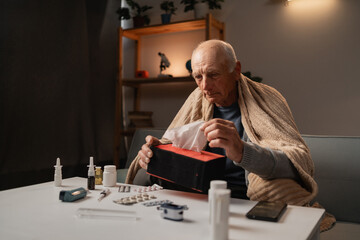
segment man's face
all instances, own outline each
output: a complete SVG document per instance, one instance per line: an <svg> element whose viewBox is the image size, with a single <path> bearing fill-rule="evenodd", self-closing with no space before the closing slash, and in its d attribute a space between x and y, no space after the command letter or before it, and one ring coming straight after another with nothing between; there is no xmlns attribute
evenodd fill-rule
<svg viewBox="0 0 360 240"><path fill-rule="evenodd" d="M223 53L217 51L213 48L209 49L200 49L193 55L192 60L192 68L193 72L192 74L198 86L201 90L206 99L211 103L214 103L218 106L229 106L236 101L237 97L236 82L236 74L229 72L229 68L227 64L226 58Z"/></svg>

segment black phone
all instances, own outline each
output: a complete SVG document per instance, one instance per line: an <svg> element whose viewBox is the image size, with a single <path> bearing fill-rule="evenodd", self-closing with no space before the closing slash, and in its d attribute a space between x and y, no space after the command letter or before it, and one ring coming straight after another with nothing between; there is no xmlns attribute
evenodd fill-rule
<svg viewBox="0 0 360 240"><path fill-rule="evenodd" d="M285 212L287 205L286 203L275 203L273 202L259 201L246 215L247 218L252 219L268 221L276 222L280 219L281 215Z"/></svg>

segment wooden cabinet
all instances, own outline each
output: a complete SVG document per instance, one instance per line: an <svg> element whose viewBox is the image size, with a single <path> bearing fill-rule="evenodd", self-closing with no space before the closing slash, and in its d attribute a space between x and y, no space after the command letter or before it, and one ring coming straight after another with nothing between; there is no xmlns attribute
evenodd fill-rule
<svg viewBox="0 0 360 240"><path fill-rule="evenodd" d="M219 22L209 13L206 18L186 21L176 22L168 24L157 25L139 28L128 29L124 30L120 26L119 30L118 53L118 76L116 86L115 123L114 146L114 163L119 169L120 163L120 149L122 141L124 141L124 137L130 135L134 132L127 130L123 120L123 86L128 86L134 88L134 104L133 108L135 112L140 110L140 87L144 84L160 84L170 82L187 82L194 81L190 76L166 78L122 78L123 72L123 37L131 39L135 41L135 50L136 54L135 61L135 71L140 70L140 63L141 45L142 37L148 35L190 31L204 29L205 31L205 40L211 39L214 34L213 31L216 31L218 39L224 40L224 23Z"/></svg>

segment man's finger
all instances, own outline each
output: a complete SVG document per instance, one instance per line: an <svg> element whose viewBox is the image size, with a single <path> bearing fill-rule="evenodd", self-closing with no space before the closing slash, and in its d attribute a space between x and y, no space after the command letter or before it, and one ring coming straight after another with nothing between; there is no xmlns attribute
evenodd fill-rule
<svg viewBox="0 0 360 240"><path fill-rule="evenodd" d="M145 139L147 145L150 146L155 146L160 144L159 138L158 140L157 138L150 135L148 135Z"/></svg>
<svg viewBox="0 0 360 240"><path fill-rule="evenodd" d="M153 136L147 135L149 136L146 136L145 140L148 146L151 146L153 142Z"/></svg>
<svg viewBox="0 0 360 240"><path fill-rule="evenodd" d="M140 159L139 164L143 169L147 169L147 164L145 163L141 160Z"/></svg>

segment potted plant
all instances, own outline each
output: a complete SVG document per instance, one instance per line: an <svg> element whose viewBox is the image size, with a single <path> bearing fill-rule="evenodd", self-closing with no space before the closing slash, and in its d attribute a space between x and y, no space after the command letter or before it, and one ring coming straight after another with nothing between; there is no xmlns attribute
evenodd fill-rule
<svg viewBox="0 0 360 240"><path fill-rule="evenodd" d="M171 15L174 14L175 16L175 11L178 9L174 6L174 2L172 1L163 1L160 5L161 10L165 11L165 13L161 15L162 23L165 24L169 23L171 19Z"/></svg>
<svg viewBox="0 0 360 240"><path fill-rule="evenodd" d="M194 7L197 2L198 4L198 0L181 0L181 2L180 3L185 5L184 12L188 12L189 11L194 10Z"/></svg>
<svg viewBox="0 0 360 240"><path fill-rule="evenodd" d="M134 26L134 28L139 27L141 27L145 25L149 25L150 23L150 18L144 13L149 10L153 8L152 6L144 5L145 6L140 6L139 4L132 0L126 0L127 3L132 10L135 10L133 18Z"/></svg>
<svg viewBox="0 0 360 240"><path fill-rule="evenodd" d="M221 9L221 3L225 1L223 0L203 0L203 2L207 2L208 5L210 10L215 9Z"/></svg>
<svg viewBox="0 0 360 240"><path fill-rule="evenodd" d="M122 7L118 8L116 12L119 16L120 17L118 17L120 21L123 20L127 20L131 18L130 15L130 13L129 8L125 7Z"/></svg>
<svg viewBox="0 0 360 240"><path fill-rule="evenodd" d="M221 3L225 1L223 0L183 0L179 3L181 3L185 5L184 12L194 10L195 16L195 18L204 18L210 9L221 9Z"/></svg>

